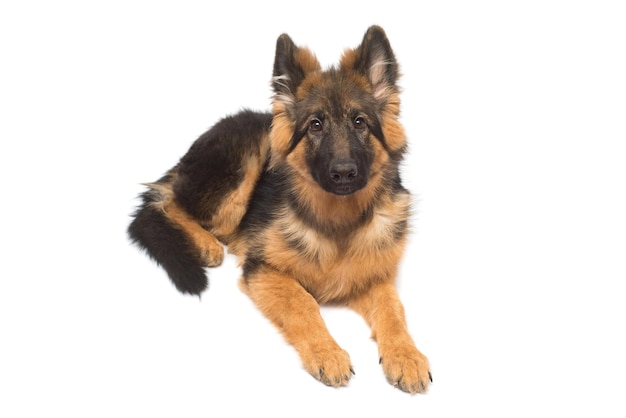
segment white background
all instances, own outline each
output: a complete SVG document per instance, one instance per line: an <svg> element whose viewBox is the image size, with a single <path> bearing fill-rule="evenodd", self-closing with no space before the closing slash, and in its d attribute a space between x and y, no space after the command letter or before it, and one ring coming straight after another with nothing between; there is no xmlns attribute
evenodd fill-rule
<svg viewBox="0 0 626 418"><path fill-rule="evenodd" d="M390 1L267 2L9 1L0 4L0 245L0 416L129 417L152 416L399 416L441 417L564 416L625 417L626 368L624 335L626 260L626 15L616 1L474 1L400 2ZM223 267L210 270L210 289L199 299L178 294L163 272L126 240L125 231L143 182L156 180L184 154L192 141L221 117L245 107L268 110L275 39L283 32L315 51L323 65L335 64L344 48L357 46L370 23L383 25L403 69L403 119L411 146L404 168L405 182L417 198L413 232L398 281L413 339L431 361L434 383L427 395L410 396L388 386L379 367L376 348L362 319L346 309L322 309L330 331L350 354L357 374L345 389L323 387L303 370L296 353L236 287L239 271L230 256Z"/></svg>

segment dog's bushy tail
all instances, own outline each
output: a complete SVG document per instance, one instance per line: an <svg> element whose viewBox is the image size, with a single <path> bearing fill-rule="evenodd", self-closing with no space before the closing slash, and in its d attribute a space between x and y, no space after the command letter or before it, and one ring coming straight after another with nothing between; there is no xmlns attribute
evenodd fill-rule
<svg viewBox="0 0 626 418"><path fill-rule="evenodd" d="M201 259L196 249L184 232L173 225L167 218L159 206L164 196L156 190L152 188L141 195L143 201L134 214L134 218L128 228L127 232L131 241L147 252L149 256L164 268L176 288L183 293L198 295L207 288L208 282L204 267L205 263ZM157 185L162 182L165 178L158 181Z"/></svg>

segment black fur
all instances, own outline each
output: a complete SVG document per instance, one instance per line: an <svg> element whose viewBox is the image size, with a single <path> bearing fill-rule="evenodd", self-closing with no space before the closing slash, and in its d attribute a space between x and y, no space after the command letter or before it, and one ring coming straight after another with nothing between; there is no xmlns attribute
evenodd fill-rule
<svg viewBox="0 0 626 418"><path fill-rule="evenodd" d="M237 114L224 118L201 136L194 143L178 165L178 178L174 185L174 191L181 206L191 214L199 219L209 218L215 211L224 195L238 187L244 175L241 165L245 155L252 153L259 154L259 132L269 132L272 118L270 113L262 113L245 110Z"/></svg>

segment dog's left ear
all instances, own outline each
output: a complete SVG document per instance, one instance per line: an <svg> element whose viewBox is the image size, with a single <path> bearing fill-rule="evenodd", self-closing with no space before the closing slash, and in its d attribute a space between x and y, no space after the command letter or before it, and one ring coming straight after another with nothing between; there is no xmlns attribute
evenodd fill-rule
<svg viewBox="0 0 626 418"><path fill-rule="evenodd" d="M350 70L355 71L367 77L372 87L373 94L375 98L381 101L385 101L390 94L397 92L396 82L399 77L399 67L384 30L378 26L371 26L365 34L360 46L353 50L349 50L345 52L341 60L341 68L344 70Z"/></svg>

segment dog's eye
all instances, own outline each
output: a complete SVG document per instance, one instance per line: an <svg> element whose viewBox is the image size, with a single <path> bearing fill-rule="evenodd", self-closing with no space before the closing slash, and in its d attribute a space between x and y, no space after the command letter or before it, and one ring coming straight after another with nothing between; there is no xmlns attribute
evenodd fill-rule
<svg viewBox="0 0 626 418"><path fill-rule="evenodd" d="M312 119L309 125L309 129L314 132L318 132L322 130L323 125L321 121L318 119Z"/></svg>
<svg viewBox="0 0 626 418"><path fill-rule="evenodd" d="M353 124L356 129L362 129L366 127L366 123L364 118L360 116L359 116L354 119Z"/></svg>

